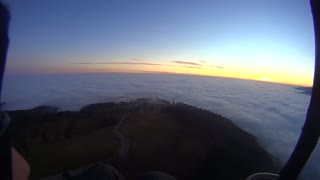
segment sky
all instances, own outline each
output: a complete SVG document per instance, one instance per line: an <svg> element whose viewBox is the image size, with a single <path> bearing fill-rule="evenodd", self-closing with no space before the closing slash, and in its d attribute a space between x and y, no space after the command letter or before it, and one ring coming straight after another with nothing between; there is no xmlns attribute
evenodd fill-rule
<svg viewBox="0 0 320 180"><path fill-rule="evenodd" d="M10 43L6 75L96 73L176 73L227 77L267 81L306 86L312 86L314 66L314 37L312 16L308 0L170 0L27 0L4 0L11 10Z"/></svg>

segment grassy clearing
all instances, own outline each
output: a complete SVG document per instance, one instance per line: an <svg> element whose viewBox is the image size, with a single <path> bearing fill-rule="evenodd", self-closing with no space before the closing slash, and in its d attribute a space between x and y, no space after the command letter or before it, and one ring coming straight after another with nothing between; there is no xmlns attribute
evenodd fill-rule
<svg viewBox="0 0 320 180"><path fill-rule="evenodd" d="M28 140L27 147L30 150L26 158L30 164L32 168L32 177L42 177L56 174L83 166L96 161L100 161L111 162L116 160L117 152L119 148L119 144L113 135L111 127L99 129L91 133L80 135L74 136L69 139L64 139L60 141L47 143L42 142L41 138L35 138Z"/></svg>

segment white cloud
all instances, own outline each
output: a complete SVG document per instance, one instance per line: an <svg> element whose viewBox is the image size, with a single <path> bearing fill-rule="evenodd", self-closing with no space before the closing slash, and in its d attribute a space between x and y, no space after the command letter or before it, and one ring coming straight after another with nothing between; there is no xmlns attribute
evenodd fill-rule
<svg viewBox="0 0 320 180"><path fill-rule="evenodd" d="M18 77L6 77L4 84L3 99L6 103L6 108L13 109L23 109L32 108L39 105L52 105L57 106L63 109L76 110L87 104L104 101L113 101L123 98L158 97L170 101L174 100L183 102L219 113L231 119L241 127L256 135L267 150L285 162L291 153L297 140L305 118L310 96L300 93L292 86L252 81L221 78L175 75L137 74L98 74L96 75L71 75L49 76ZM320 168L314 158L320 159L320 151L318 147L303 175L307 178L311 174L315 177L320 174Z"/></svg>

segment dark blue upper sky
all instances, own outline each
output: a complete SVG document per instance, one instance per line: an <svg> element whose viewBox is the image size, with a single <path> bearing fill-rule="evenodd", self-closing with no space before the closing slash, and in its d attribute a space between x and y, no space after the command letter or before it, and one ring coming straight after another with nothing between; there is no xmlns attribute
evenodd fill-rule
<svg viewBox="0 0 320 180"><path fill-rule="evenodd" d="M172 61L182 61L195 62L200 60L207 63L202 65L207 68L196 74L216 75L255 79L269 79L276 81L304 84L310 84L312 77L314 54L314 44L312 19L308 0L210 0L206 1L198 0L67 0L6 0L12 12L12 21L10 31L11 42L10 46L8 72L16 73L33 72L60 72L90 69L88 63L105 62L126 62L136 59L148 62L172 65ZM123 70L148 70L164 71L163 67L133 66L114 67L109 65L101 67L108 70L117 68ZM219 71L208 69L209 65L225 67ZM87 62L87 67L79 67L75 62ZM181 72L181 69L171 69L167 70ZM295 80L288 80L291 76Z"/></svg>

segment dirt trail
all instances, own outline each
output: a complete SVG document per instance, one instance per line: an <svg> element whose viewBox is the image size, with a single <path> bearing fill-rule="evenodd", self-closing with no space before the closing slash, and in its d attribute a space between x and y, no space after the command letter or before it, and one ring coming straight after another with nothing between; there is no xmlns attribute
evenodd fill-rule
<svg viewBox="0 0 320 180"><path fill-rule="evenodd" d="M128 115L124 115L114 127L113 131L117 138L120 140L121 146L119 150L119 152L118 156L120 160L125 161L128 159L129 145L128 141L124 135L120 132L120 128L123 122L124 122Z"/></svg>

